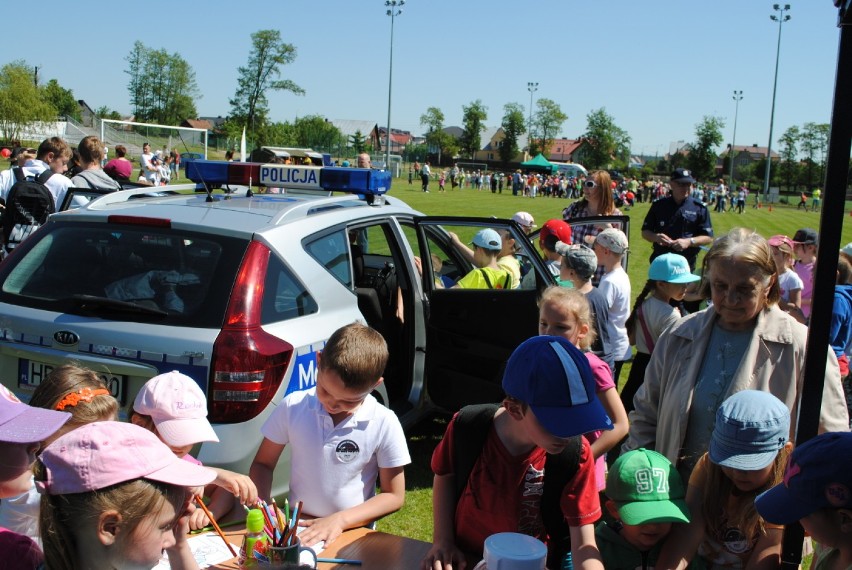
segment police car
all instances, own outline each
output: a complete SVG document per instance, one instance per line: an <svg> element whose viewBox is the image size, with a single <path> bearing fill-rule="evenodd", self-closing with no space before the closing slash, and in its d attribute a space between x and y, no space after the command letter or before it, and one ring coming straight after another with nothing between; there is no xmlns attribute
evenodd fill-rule
<svg viewBox="0 0 852 570"><path fill-rule="evenodd" d="M0 265L0 379L25 399L52 368L71 361L98 371L121 404L124 418L140 387L152 376L177 369L197 381L208 397L209 417L221 441L193 450L203 463L246 473L261 439L260 426L287 393L315 386L317 354L335 329L357 320L375 327L388 342L391 356L377 399L397 412L407 427L433 409L454 410L465 404L499 400L501 367L514 347L537 331L536 298L540 289L554 282L518 226L508 220L424 216L386 193L391 182L389 172L366 169L207 161L190 162L186 172L194 184L169 186L167 195L145 187L98 196L79 209L58 212ZM512 232L536 275L535 290L464 290L441 287L471 270L470 262L452 246L448 228L468 237L484 225ZM275 494L287 491L287 469L276 469ZM281 193L253 193L255 183Z"/></svg>

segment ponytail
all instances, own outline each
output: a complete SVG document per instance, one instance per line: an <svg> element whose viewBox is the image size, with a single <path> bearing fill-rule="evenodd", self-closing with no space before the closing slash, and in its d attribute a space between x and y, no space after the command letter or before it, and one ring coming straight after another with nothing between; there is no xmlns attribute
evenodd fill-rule
<svg viewBox="0 0 852 570"><path fill-rule="evenodd" d="M633 333L637 316L637 311L649 294L655 290L657 281L655 280L648 279L645 284L642 290L637 297L630 314L625 323L626 329L630 338L630 344L635 346L635 341Z"/></svg>

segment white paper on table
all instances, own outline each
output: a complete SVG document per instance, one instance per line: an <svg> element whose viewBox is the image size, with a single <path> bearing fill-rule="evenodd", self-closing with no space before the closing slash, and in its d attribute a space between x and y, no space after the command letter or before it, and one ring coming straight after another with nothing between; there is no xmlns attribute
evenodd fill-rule
<svg viewBox="0 0 852 570"><path fill-rule="evenodd" d="M227 561L234 557L219 535L215 533L205 533L189 537L187 540L194 557L198 564L199 568L204 568ZM168 555L164 553L157 566L154 567L155 570L170 570L170 565L168 561ZM235 551L239 551L240 545L233 545Z"/></svg>
<svg viewBox="0 0 852 570"><path fill-rule="evenodd" d="M307 547L315 553L318 558L325 549L325 541L320 541L309 547ZM300 563L307 565L312 565L314 561L312 556L307 552L303 551L300 555ZM297 531L297 535L299 535L309 527L300 526Z"/></svg>

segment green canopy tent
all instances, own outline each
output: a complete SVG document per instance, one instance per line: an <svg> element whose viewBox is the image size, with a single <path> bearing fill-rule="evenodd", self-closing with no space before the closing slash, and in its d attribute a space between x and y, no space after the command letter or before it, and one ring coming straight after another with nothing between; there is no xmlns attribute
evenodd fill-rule
<svg viewBox="0 0 852 570"><path fill-rule="evenodd" d="M525 162L521 163L521 168L528 170L539 170L551 173L556 169L555 165L550 162L540 153L537 156Z"/></svg>

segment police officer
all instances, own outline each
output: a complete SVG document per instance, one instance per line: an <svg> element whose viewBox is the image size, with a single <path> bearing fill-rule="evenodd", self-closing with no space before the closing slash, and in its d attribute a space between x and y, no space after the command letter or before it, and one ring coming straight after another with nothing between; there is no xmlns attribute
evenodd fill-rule
<svg viewBox="0 0 852 570"><path fill-rule="evenodd" d="M702 245L712 244L713 232L709 211L705 205L691 196L692 185L696 182L689 170L678 168L672 173L670 181L671 195L653 203L642 225L642 237L653 244L653 250L650 261L667 252L674 252L682 255L688 260L691 270L695 270L696 259Z"/></svg>

